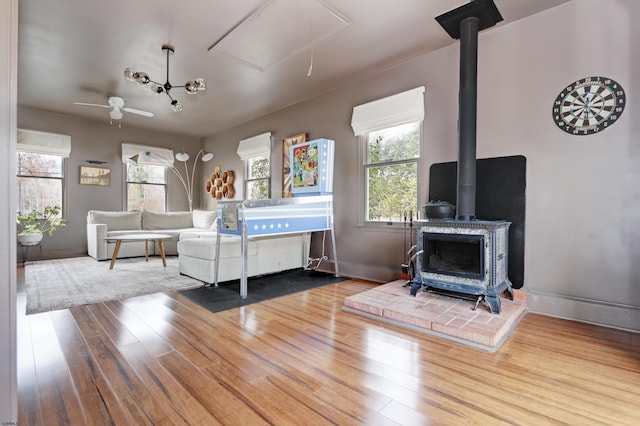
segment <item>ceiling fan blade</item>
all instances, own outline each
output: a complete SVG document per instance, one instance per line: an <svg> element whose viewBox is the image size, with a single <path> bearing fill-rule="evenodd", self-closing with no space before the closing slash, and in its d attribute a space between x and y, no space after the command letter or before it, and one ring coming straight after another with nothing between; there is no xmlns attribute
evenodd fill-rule
<svg viewBox="0 0 640 426"><path fill-rule="evenodd" d="M144 116L149 117L153 117L154 115L153 113L136 109L125 107L121 109L125 110L123 111L130 113Z"/></svg>
<svg viewBox="0 0 640 426"><path fill-rule="evenodd" d="M73 104L84 106L93 106L107 108L112 108L108 105L104 105L98 104L86 103L76 102Z"/></svg>

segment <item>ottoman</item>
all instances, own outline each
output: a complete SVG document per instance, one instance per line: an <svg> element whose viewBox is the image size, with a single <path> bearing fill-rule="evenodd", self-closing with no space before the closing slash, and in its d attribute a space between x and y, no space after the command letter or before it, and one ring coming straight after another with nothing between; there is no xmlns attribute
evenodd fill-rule
<svg viewBox="0 0 640 426"><path fill-rule="evenodd" d="M190 238L178 241L179 273L210 284L215 283L216 251L216 238ZM220 264L218 272L218 282L228 281L240 278L242 273L241 264L241 238L234 236L222 236L220 246ZM255 242L251 241L248 244L248 276L257 275L258 264L257 259L257 248Z"/></svg>
<svg viewBox="0 0 640 426"><path fill-rule="evenodd" d="M307 266L310 243L310 233L249 238L247 245L247 273L248 277L278 272ZM216 252L216 238L189 238L178 241L179 267L180 273L210 284L215 283ZM218 282L240 279L242 275L241 250L241 236L221 235Z"/></svg>

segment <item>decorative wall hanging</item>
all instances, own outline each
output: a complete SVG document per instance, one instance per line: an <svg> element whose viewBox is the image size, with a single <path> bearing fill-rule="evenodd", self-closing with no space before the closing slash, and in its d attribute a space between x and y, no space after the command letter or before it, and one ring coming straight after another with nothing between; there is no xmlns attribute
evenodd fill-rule
<svg viewBox="0 0 640 426"><path fill-rule="evenodd" d="M86 166L80 166L80 184L85 185L110 186L110 168L102 168Z"/></svg>
<svg viewBox="0 0 640 426"><path fill-rule="evenodd" d="M282 188L282 198L288 198L293 197L291 175L291 170L290 147L295 144L307 141L307 133L302 133L300 134L294 135L283 139L283 148L282 161L283 165Z"/></svg>
<svg viewBox="0 0 640 426"><path fill-rule="evenodd" d="M209 180L205 184L205 190L215 199L229 199L234 197L235 193L233 183L235 178L234 171L228 170L221 172L220 166L217 166L214 170L214 172Z"/></svg>
<svg viewBox="0 0 640 426"><path fill-rule="evenodd" d="M587 135L596 133L609 127L619 118L625 108L625 93L621 85L610 78L595 76L578 80L570 84L557 96L552 109L552 114L554 121L559 128L572 135Z"/></svg>

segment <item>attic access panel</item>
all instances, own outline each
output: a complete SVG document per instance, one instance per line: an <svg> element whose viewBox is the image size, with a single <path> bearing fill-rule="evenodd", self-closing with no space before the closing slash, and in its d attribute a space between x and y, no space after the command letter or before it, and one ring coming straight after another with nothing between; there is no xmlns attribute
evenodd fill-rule
<svg viewBox="0 0 640 426"><path fill-rule="evenodd" d="M336 33L351 24L348 20L337 11L320 0L271 0L243 21L210 47L208 51L216 51L231 57L259 70L263 71L272 66L282 62Z"/></svg>

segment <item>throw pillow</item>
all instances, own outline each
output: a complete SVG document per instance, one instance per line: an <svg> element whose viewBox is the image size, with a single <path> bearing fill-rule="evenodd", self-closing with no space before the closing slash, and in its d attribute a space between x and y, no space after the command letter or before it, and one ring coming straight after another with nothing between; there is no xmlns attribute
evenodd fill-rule
<svg viewBox="0 0 640 426"><path fill-rule="evenodd" d="M147 211L142 211L142 229L149 230L176 229L189 228L193 227L192 216L191 212L173 212L159 213Z"/></svg>
<svg viewBox="0 0 640 426"><path fill-rule="evenodd" d="M212 227L215 222L216 218L216 211L207 211L197 210L193 209L193 227L203 229L208 229Z"/></svg>
<svg viewBox="0 0 640 426"><path fill-rule="evenodd" d="M88 213L88 222L94 224L106 224L109 231L128 230L141 230L141 211L135 211L128 212L120 211L104 211L90 210Z"/></svg>

